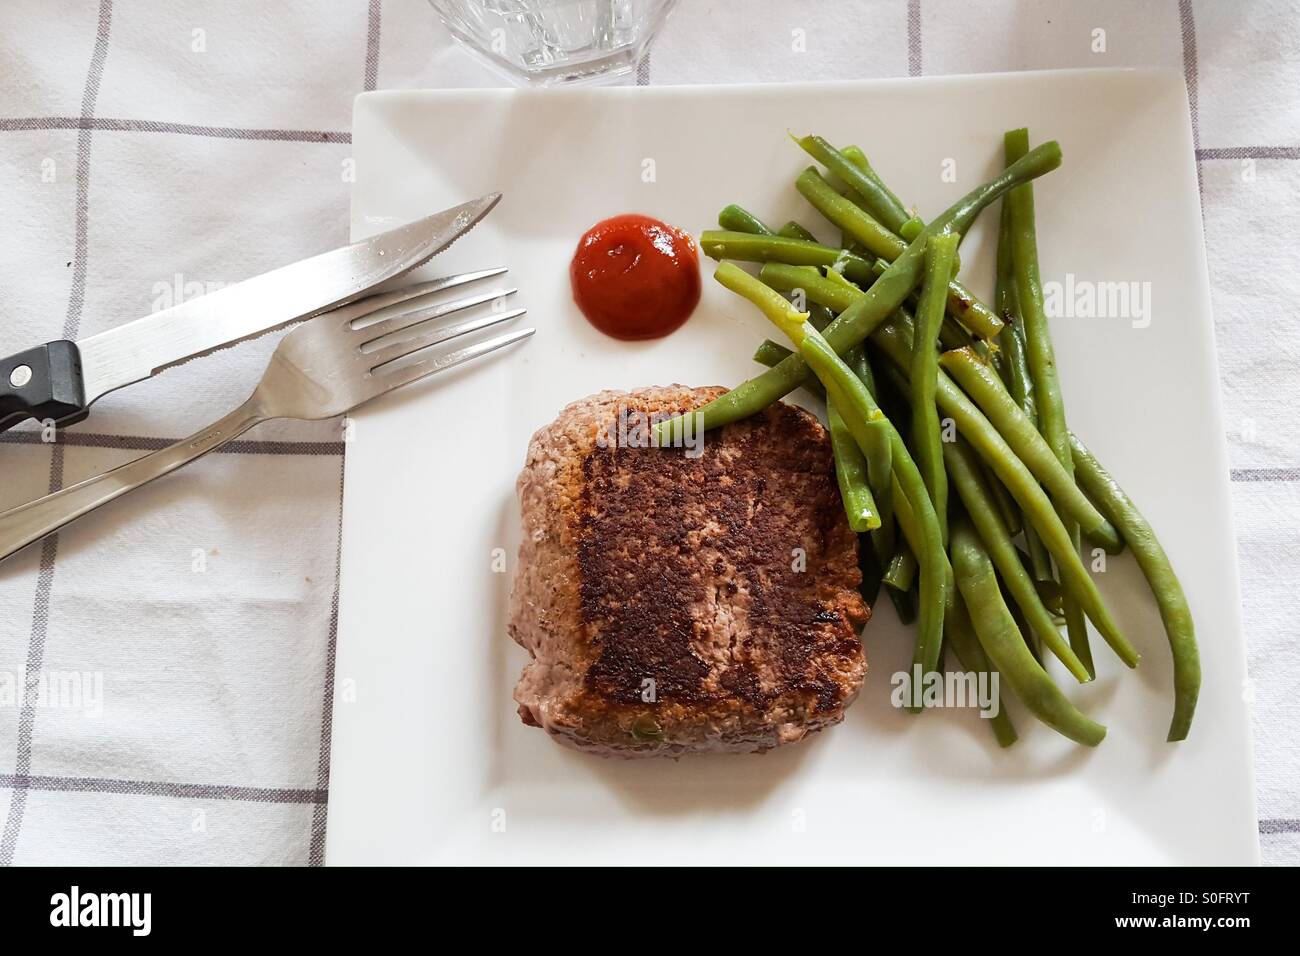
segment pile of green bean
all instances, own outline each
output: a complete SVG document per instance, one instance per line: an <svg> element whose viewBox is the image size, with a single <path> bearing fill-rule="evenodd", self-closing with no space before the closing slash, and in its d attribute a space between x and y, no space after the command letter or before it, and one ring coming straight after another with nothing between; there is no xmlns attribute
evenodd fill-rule
<svg viewBox="0 0 1300 956"><path fill-rule="evenodd" d="M826 244L796 221L774 229L737 204L720 211L719 227L701 235L701 249L719 262L714 278L758 307L793 342L793 349L765 340L754 357L769 368L701 409L706 429L752 415L801 385L824 397L838 483L849 524L862 537L865 597L874 604L882 585L905 623L917 622L914 662L926 674L942 668L946 648L967 671L996 673L1029 712L1068 738L1095 747L1107 732L1073 705L1043 666L1050 653L1078 683L1095 678L1088 622L1124 664L1136 668L1140 656L1113 619L1079 553L1084 541L1113 555L1130 546L1157 602L1174 661L1174 713L1167 740L1186 739L1199 693L1200 665L1188 603L1166 555L1140 512L1067 424L1040 283L1032 180L1060 165L1060 148L1052 141L1030 150L1027 129L1005 134L1005 170L926 224L888 189L858 147L838 149L816 135L794 141L822 167L809 166L794 181L797 190L839 234ZM980 210L1001 198L995 301L982 304L959 280L958 246ZM990 725L1002 747L1017 740L1009 717L1003 710ZM664 442L679 428L675 419L659 426ZM762 263L756 276L728 260Z"/></svg>

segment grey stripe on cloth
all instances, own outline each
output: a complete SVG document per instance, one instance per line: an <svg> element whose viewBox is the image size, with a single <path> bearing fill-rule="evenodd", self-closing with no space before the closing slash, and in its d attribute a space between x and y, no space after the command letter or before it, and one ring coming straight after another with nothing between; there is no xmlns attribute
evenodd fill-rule
<svg viewBox="0 0 1300 956"><path fill-rule="evenodd" d="M78 792L167 797L174 798L286 804L321 804L327 800L327 791L320 789L294 788L274 788L85 777L68 777L41 775L0 774L0 787L14 788L16 792L31 790L58 792Z"/></svg>
<svg viewBox="0 0 1300 956"><path fill-rule="evenodd" d="M56 117L28 117L0 118L0 132L73 129L92 131L167 133L226 139L281 142L311 142L351 144L351 132L337 131L224 127L148 120L95 117Z"/></svg>
<svg viewBox="0 0 1300 956"><path fill-rule="evenodd" d="M344 454L343 441L236 440L216 450L216 454L242 454L331 456ZM56 444L77 447L121 449L125 450L156 451L174 444L178 440L172 438L132 435L118 435L75 431L59 433ZM20 431L0 434L0 444L40 445L45 443L39 431Z"/></svg>
<svg viewBox="0 0 1300 956"><path fill-rule="evenodd" d="M920 76L922 72L921 8L920 0L908 0L907 13L908 76Z"/></svg>
<svg viewBox="0 0 1300 956"><path fill-rule="evenodd" d="M377 87L381 32L382 0L369 0L367 23L367 35L363 87L364 91L374 91Z"/></svg>
<svg viewBox="0 0 1300 956"><path fill-rule="evenodd" d="M1184 76L1188 99L1194 151L1199 159L1200 145L1199 116L1199 71L1194 14L1192 0L1179 0L1179 14L1183 52ZM1201 216L1204 221L1204 183L1202 171L1198 160L1196 167L1198 193L1201 203Z"/></svg>
<svg viewBox="0 0 1300 956"><path fill-rule="evenodd" d="M1185 81L1187 89L1194 145L1199 149L1200 140L1199 129L1199 101L1198 96L1199 74L1195 23L1192 0L1179 0L1179 14L1183 51L1183 62Z"/></svg>
<svg viewBox="0 0 1300 956"><path fill-rule="evenodd" d="M44 539L40 558L32 625L27 654L25 684L28 691L20 713L15 770L20 780L30 771L35 719L35 691L43 664L54 570L59 540L56 533ZM85 292L88 236L91 130L84 127L79 134L77 147L74 269L63 331L63 338L75 340L80 328ZM93 116L107 57L112 15L112 0L101 0L94 47L83 91L82 117ZM13 791L3 833L0 837L0 865L12 864L26 804L26 789L19 785ZM52 451L49 487L53 492L62 486L64 449L56 446Z"/></svg>
<svg viewBox="0 0 1300 956"><path fill-rule="evenodd" d="M1260 820L1258 829L1261 834L1296 833L1300 832L1300 819L1288 818Z"/></svg>
<svg viewBox="0 0 1300 956"><path fill-rule="evenodd" d="M325 682L322 705L322 721L318 759L317 785L319 790L326 791L329 785L332 729L332 708L334 696L341 571L341 551L345 470L340 460L339 481L339 494L340 500L338 534L336 540L336 565L335 586L331 601L325 668ZM328 802L322 801L314 807L308 858L309 865L318 866L324 863L325 841L328 816Z"/></svg>
<svg viewBox="0 0 1300 956"><path fill-rule="evenodd" d="M89 128L80 128L77 145L75 251L71 290L63 331L63 339L75 339L79 333L86 285L91 138L92 132ZM93 116L105 65L112 11L111 0L102 0L96 41L84 89L81 115L87 118Z"/></svg>
<svg viewBox="0 0 1300 956"><path fill-rule="evenodd" d="M1236 159L1272 159L1289 160L1300 159L1300 147L1278 146L1238 146L1232 147L1196 149L1197 160Z"/></svg>
<svg viewBox="0 0 1300 956"><path fill-rule="evenodd" d="M637 86L647 86L650 82L650 56L647 52L638 63L636 69L635 82Z"/></svg>
<svg viewBox="0 0 1300 956"><path fill-rule="evenodd" d="M1232 469L1230 475L1233 482L1286 482L1300 480L1300 468L1291 467L1283 468Z"/></svg>

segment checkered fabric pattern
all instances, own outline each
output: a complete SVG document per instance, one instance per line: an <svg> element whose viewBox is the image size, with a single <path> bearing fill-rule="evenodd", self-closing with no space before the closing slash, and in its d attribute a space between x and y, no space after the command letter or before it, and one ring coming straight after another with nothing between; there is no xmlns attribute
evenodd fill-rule
<svg viewBox="0 0 1300 956"><path fill-rule="evenodd" d="M199 466L143 490L0 566L0 863L322 863L328 802L330 725L343 447L337 423L269 423ZM363 89L500 85L497 77L453 45L424 0L336 0L330 4L116 0L4 0L0 19L0 355L55 338L82 336L347 241L351 97ZM1300 683L1300 651L1292 635L1300 573L1300 424L1290 412L1297 382L1300 218L1300 12L1294 0L1033 2L746 0L683 0L635 83L764 82L1076 67L1163 66L1185 73L1200 174L1231 460L1253 700L1262 853L1266 862L1300 862L1300 710L1290 689ZM252 388L276 340L270 336L178 368L103 400L90 420L48 442L31 429L0 436L0 508L117 465L219 417Z"/></svg>

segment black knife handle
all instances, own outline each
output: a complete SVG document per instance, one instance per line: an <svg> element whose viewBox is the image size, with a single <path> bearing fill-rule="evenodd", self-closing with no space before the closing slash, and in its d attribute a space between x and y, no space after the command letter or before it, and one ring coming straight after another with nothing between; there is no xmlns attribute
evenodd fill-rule
<svg viewBox="0 0 1300 956"><path fill-rule="evenodd" d="M80 354L75 343L61 339L0 360L0 432L30 418L46 421L51 419L58 425L72 424L85 418L89 414L85 402Z"/></svg>

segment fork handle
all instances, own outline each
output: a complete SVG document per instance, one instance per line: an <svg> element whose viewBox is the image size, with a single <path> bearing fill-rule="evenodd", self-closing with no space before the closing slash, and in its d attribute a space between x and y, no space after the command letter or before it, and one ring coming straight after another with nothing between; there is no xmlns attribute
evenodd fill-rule
<svg viewBox="0 0 1300 956"><path fill-rule="evenodd" d="M208 427L169 446L77 484L0 513L0 561L99 507L155 479L166 475L233 440L267 418L255 394L242 406Z"/></svg>

